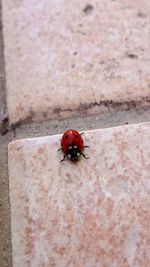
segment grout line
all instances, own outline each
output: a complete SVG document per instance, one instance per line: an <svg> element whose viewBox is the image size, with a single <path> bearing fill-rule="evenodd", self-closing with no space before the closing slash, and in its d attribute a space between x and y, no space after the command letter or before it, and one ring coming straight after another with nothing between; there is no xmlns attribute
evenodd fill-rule
<svg viewBox="0 0 150 267"><path fill-rule="evenodd" d="M55 108L52 113L53 114L42 114L40 115L33 112L29 111L29 113L25 119L21 119L18 121L13 123L9 121L9 115L5 118L7 118L7 124L9 124L11 128L15 129L16 128L20 125L21 125L34 122L40 120L54 120L59 119L59 120L63 119L68 118L68 111L69 113L69 118L75 117L77 113L79 117L83 117L92 115L97 114L104 114L124 111L124 112L132 110L147 109L147 107L150 107L150 98L149 96L145 96L135 100L125 101L104 100L99 101L99 102L95 101L95 102L79 104L79 106L75 109L68 109Z"/></svg>
<svg viewBox="0 0 150 267"><path fill-rule="evenodd" d="M114 112L110 113L92 115L83 117L75 117L67 119L55 120L50 120L39 122L31 122L26 124L20 125L17 127L11 130L13 132L14 136L14 140L21 138L37 137L45 135L61 134L62 133L67 129L72 128L76 129L80 131L84 130L89 130L101 128L115 127L116 126L128 124L132 124L146 122L150 121L149 115L150 113L150 107L148 107L144 109L134 109L127 111Z"/></svg>
<svg viewBox="0 0 150 267"><path fill-rule="evenodd" d="M3 128L4 133L8 132L6 136L0 136L0 152L1 150L0 157L0 232L1 236L0 249L0 266L7 267L12 267L12 259L11 236L11 230L10 211L9 190L8 167L7 160L8 162L7 149L7 145L12 139L12 133L10 133L7 129L6 125L8 122L6 114L7 114L6 99L6 90L5 69L4 50L3 35L2 12L2 1L0 0L0 133ZM5 132L4 128L6 128Z"/></svg>

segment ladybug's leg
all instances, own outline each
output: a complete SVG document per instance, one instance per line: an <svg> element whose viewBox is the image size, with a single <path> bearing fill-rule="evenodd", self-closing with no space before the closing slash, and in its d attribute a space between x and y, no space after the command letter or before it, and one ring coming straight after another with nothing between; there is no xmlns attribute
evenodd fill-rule
<svg viewBox="0 0 150 267"><path fill-rule="evenodd" d="M89 157L86 157L84 153L80 152L80 153L85 159L89 159Z"/></svg>
<svg viewBox="0 0 150 267"><path fill-rule="evenodd" d="M57 152L63 149L59 148L57 151Z"/></svg>
<svg viewBox="0 0 150 267"><path fill-rule="evenodd" d="M84 145L84 148L88 148L90 147L86 145L85 147Z"/></svg>
<svg viewBox="0 0 150 267"><path fill-rule="evenodd" d="M81 133L79 134L82 135L85 133L83 132Z"/></svg>
<svg viewBox="0 0 150 267"><path fill-rule="evenodd" d="M67 155L68 154L64 154L64 156L62 160L59 162L63 162L65 159Z"/></svg>

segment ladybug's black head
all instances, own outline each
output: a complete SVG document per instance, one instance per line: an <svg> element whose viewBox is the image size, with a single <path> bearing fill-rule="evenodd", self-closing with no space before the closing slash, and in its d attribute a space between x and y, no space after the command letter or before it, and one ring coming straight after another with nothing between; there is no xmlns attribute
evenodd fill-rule
<svg viewBox="0 0 150 267"><path fill-rule="evenodd" d="M78 157L80 153L79 149L77 148L78 147L73 144L71 144L68 151L67 155L69 156L72 161L77 161L78 159Z"/></svg>

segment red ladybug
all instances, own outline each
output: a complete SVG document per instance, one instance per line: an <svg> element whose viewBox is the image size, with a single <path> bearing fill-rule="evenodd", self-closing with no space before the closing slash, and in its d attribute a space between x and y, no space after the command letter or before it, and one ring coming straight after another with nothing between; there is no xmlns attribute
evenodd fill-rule
<svg viewBox="0 0 150 267"><path fill-rule="evenodd" d="M75 130L69 129L63 135L61 141L61 148L58 150L62 150L64 153L64 157L61 161L61 162L65 160L66 156L71 157L69 158L73 161L77 161L78 160L78 156L81 154L84 158L89 159L83 154L82 150L83 152L84 147L88 147L89 146L84 146L84 142L82 137L80 133Z"/></svg>

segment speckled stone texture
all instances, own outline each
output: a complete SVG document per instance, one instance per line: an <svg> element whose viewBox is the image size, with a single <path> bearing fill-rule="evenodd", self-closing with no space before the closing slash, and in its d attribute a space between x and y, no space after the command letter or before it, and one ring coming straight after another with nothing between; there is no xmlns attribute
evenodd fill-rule
<svg viewBox="0 0 150 267"><path fill-rule="evenodd" d="M10 124L27 119L33 120L47 118L66 117L78 114L82 114L100 112L104 112L110 110L127 109L133 106L149 105L150 99L150 35L149 31L150 11L150 7L149 0L124 0L120 1L102 0L87 1L83 0L24 0L20 1L16 0L2 0L3 4L3 17L6 71L7 93L7 102Z"/></svg>
<svg viewBox="0 0 150 267"><path fill-rule="evenodd" d="M13 257L13 267L116 267L150 267L150 141L150 124L146 124L119 127L90 131L84 133L85 144L91 146L84 151L90 157L89 161L81 158L76 165L67 160L60 164L62 153L58 151L60 135L16 141L9 144L9 169L12 237Z"/></svg>

